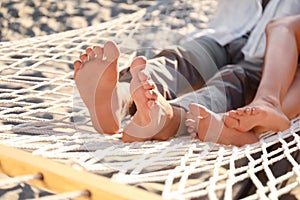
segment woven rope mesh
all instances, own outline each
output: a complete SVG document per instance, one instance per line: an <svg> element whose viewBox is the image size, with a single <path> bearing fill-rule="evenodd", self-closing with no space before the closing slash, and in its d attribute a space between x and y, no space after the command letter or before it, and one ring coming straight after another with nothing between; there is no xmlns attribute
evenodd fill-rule
<svg viewBox="0 0 300 200"><path fill-rule="evenodd" d="M112 136L96 133L92 127L88 113L80 99L73 80L73 62L86 47L101 44L108 40L114 40L121 49L120 68L128 66L130 61L137 55L153 56L159 50L185 36L192 31L204 28L211 17L217 4L215 0L204 0L198 1L186 0L184 1L162 1L153 6L97 26L46 36L39 37L12 42L0 43L0 143L22 149L68 165L110 178L115 181L131 185L161 195L166 199L208 199L227 198L263 199L267 198L276 199L298 187L300 180L299 157L300 141L297 131L299 131L299 120L294 120L289 130L275 134L269 133L262 137L259 143L242 147L225 146L208 143L204 143L186 136L177 137L168 141L162 142L152 141L141 143L121 143L120 134ZM167 30L170 35L162 35L160 30Z"/></svg>

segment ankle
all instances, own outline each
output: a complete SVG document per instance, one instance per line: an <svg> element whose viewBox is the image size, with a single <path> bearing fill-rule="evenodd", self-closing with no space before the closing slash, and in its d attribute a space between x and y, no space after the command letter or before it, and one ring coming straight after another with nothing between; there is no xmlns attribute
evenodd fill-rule
<svg viewBox="0 0 300 200"><path fill-rule="evenodd" d="M261 96L260 96L254 99L253 102L263 102L269 105L270 106L278 108L282 106L281 105L279 99L274 96L270 95L263 95Z"/></svg>
<svg viewBox="0 0 300 200"><path fill-rule="evenodd" d="M168 122L160 132L153 137L153 139L163 141L167 140L183 132L183 126L185 131L184 122L185 112L182 108L174 106L171 106L173 111L172 117L168 119Z"/></svg>
<svg viewBox="0 0 300 200"><path fill-rule="evenodd" d="M173 114L173 115L168 125L169 126L169 130L172 136L178 135L178 133L180 133L184 130L186 130L185 123L185 117L186 113L184 109L180 107L174 106L172 106Z"/></svg>

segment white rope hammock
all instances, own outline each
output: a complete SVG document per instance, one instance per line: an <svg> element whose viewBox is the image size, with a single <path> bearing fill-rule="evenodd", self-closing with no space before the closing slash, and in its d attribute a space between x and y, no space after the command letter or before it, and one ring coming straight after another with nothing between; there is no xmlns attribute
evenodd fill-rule
<svg viewBox="0 0 300 200"><path fill-rule="evenodd" d="M75 168L111 178L112 181L132 185L160 195L165 199L230 199L234 198L255 199L277 199L281 196L299 187L300 179L299 159L300 139L297 133L300 128L299 119L294 120L290 129L279 133L269 133L262 137L259 143L242 147L225 146L202 142L183 136L162 142L151 141L142 143L121 143L119 134L111 136L96 133L92 127L88 113L78 96L73 79L73 62L86 47L101 44L108 40L115 40L122 52L120 59L121 66L128 66L131 59L140 53L149 57L167 45L173 44L179 37L198 29L204 28L207 22L213 14L216 4L216 0L198 0L167 1L163 0L153 7L95 26L57 34L11 42L0 43L0 143L21 149L71 166ZM165 44L154 40L158 37L165 37ZM168 31L171 35L161 35L161 30Z"/></svg>

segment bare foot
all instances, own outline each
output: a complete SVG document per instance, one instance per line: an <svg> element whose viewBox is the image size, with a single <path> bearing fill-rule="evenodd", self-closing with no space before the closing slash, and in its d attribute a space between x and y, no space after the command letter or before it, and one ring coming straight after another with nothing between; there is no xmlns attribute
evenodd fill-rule
<svg viewBox="0 0 300 200"><path fill-rule="evenodd" d="M260 131L264 131L271 130L276 132L285 130L290 127L290 122L288 118L284 114L280 108L271 103L266 100L257 100L250 104L249 106L228 112L228 116L224 117L224 121L227 127L234 128L240 131L248 131L253 129L257 130L254 132Z"/></svg>
<svg viewBox="0 0 300 200"><path fill-rule="evenodd" d="M86 48L86 54L81 54L80 59L74 62L74 77L76 85L79 91L81 97L83 101L86 105L89 111L94 126L97 131L106 133L111 134L117 133L119 129L119 124L114 115L114 102L112 97L115 91L118 81L118 60L120 53L115 43L110 41L105 43L104 47L96 46L92 48Z"/></svg>
<svg viewBox="0 0 300 200"><path fill-rule="evenodd" d="M130 71L132 75L132 80L130 84L130 91L132 98L136 105L137 110L133 117L131 121L124 130L123 137L123 141L128 142L140 141L153 140L166 140L175 135L176 134L180 123L180 119L181 113L180 109L173 108L164 98L158 91L150 76L146 70L146 62L145 58L141 57L135 58L130 67Z"/></svg>
<svg viewBox="0 0 300 200"><path fill-rule="evenodd" d="M209 110L205 107L201 105L197 104L189 104L190 111L187 115L186 126L188 126L188 132L195 135L202 141L214 142L227 145L231 145L242 146L242 145L254 143L258 141L258 139L256 135L250 132L241 132L224 126L223 120L221 114L217 114Z"/></svg>

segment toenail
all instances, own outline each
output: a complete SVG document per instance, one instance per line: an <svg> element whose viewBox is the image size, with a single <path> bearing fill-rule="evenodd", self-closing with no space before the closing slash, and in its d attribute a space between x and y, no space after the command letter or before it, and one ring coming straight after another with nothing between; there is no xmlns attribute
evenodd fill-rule
<svg viewBox="0 0 300 200"><path fill-rule="evenodd" d="M195 128L191 126L188 127L188 132L190 133L194 133L195 132Z"/></svg>
<svg viewBox="0 0 300 200"><path fill-rule="evenodd" d="M191 133L191 137L194 139L197 138L197 134L195 133Z"/></svg>

